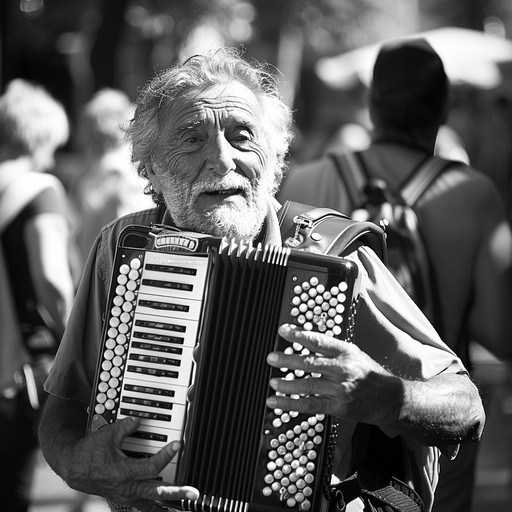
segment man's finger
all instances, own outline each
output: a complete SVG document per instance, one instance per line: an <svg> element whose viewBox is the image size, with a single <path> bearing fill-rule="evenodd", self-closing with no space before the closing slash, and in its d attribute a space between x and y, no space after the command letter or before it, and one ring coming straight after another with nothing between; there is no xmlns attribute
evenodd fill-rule
<svg viewBox="0 0 512 512"><path fill-rule="evenodd" d="M270 380L270 386L276 391L288 395L299 395L303 396L318 395L323 395L336 397L340 392L340 388L333 383L332 379L327 379L323 378L301 378L290 380L282 378L274 378Z"/></svg>
<svg viewBox="0 0 512 512"><path fill-rule="evenodd" d="M281 409L284 411L295 411L300 413L315 414L331 413L331 401L324 397L312 396L298 399L285 396L271 396L267 398L266 404L269 408L276 409Z"/></svg>
<svg viewBox="0 0 512 512"><path fill-rule="evenodd" d="M292 324L282 324L278 330L278 334L284 339L290 343L297 343L308 349L314 353L321 353L327 357L336 357L343 351L343 345L347 342L344 342L335 338L319 332L303 330Z"/></svg>
<svg viewBox="0 0 512 512"><path fill-rule="evenodd" d="M267 357L268 364L276 368L286 368L292 370L300 370L308 374L321 374L339 380L343 378L342 372L343 370L338 360L333 358L319 357L312 354L305 356L293 354L288 355L278 352L272 352Z"/></svg>
<svg viewBox="0 0 512 512"><path fill-rule="evenodd" d="M181 449L181 444L177 441L173 441L164 447L156 453L149 459L158 474L174 459L176 455Z"/></svg>
<svg viewBox="0 0 512 512"><path fill-rule="evenodd" d="M136 418L129 417L116 421L113 425L114 429L114 433L116 446L120 446L126 436L133 434L138 428L140 424L140 419Z"/></svg>

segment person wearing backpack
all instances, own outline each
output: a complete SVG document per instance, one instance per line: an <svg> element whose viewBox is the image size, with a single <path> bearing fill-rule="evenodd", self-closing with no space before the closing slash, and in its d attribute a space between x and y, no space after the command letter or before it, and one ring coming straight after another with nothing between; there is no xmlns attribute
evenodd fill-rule
<svg viewBox="0 0 512 512"><path fill-rule="evenodd" d="M110 375L102 361L102 325L120 326L115 319L110 325L109 289L112 276L117 283L114 252L120 236L126 226L166 226L176 233L176 240L194 242L194 233L204 233L241 243L268 246L270 254L303 244L311 251L341 234L338 223L353 229L383 234L375 224L352 222L338 214L303 206L297 213L275 202L274 194L280 184L291 137L291 112L279 94L277 79L262 66L249 63L234 49L220 49L204 55L197 55L158 74L142 89L129 131L133 157L157 207L121 217L103 228L93 245L54 365L45 386L50 395L44 409L39 430L41 447L49 465L74 489L105 497L113 510L156 512L170 509L225 510L218 496L189 504L180 500L199 500L199 493L213 490L191 488L188 482L159 481L158 476L182 447L173 441L153 455L142 459L128 456L121 449L123 438L135 436L142 419L126 417L105 425L89 405L96 396L93 386L97 365ZM331 466L337 478L330 503L332 512L360 510L364 502L367 510L430 511L432 485L437 480L436 447L451 455L459 443L480 438L485 420L481 399L459 358L444 344L420 310L394 280L377 252L384 249L380 242L373 248L361 238L352 236L346 256L341 243L339 252L355 263L362 279L354 344L322 332L319 324L330 319L316 313L314 330L302 329L285 322L277 331L269 329L293 347L300 344L309 350L299 355L280 351L261 354L270 368L289 368L323 375L318 379L273 379L269 382L268 413L277 410L329 415L339 419L340 426ZM384 494L375 492L370 477L360 489L354 471L375 468L379 451L364 451L362 431L359 446L352 442L357 427L366 430L368 444L376 431L395 447L382 453L387 476ZM241 347L247 342L251 325L231 324L227 317L225 333ZM234 371L235 354L220 353L222 373L212 370L212 386ZM392 468L410 462L407 482L415 488L394 481ZM425 466L409 458L411 451L431 453L434 458ZM123 315L123 329L138 322L128 308ZM195 459L190 463L221 478L223 474ZM283 509L290 490L280 488L278 498ZM370 465L358 465L357 455L370 457ZM314 459L315 451L302 440L303 449ZM165 343L168 336L155 336L152 343ZM113 344L122 345L126 338L117 335ZM231 508L249 510L248 506L239 502ZM87 432L88 423L101 426ZM127 351L119 350L118 364ZM400 449L402 440L410 451ZM327 229L313 230L318 223ZM219 416L232 412L219 410Z"/></svg>
<svg viewBox="0 0 512 512"><path fill-rule="evenodd" d="M393 253L397 230L401 227L403 238L410 237L409 260L416 254L419 258L411 262L404 256L398 265L403 271L396 275L399 282L405 274L414 277L414 271L405 267L416 264L416 273L423 270L424 277L416 279L431 297L429 302L421 297L417 300L444 340L470 369L469 344L473 339L501 359L512 358L512 345L509 340L512 324L512 237L505 210L496 187L486 175L461 162L451 162L434 155L436 137L449 112L449 84L441 59L425 39L409 38L382 45L375 64L368 97L370 117L373 125L371 144L366 150L340 155L331 155L297 166L289 171L279 194L279 200L292 200L335 209L350 215L361 216L388 224L388 250ZM434 512L468 512L471 508L478 443L462 445L455 462L441 457L441 474L435 497ZM415 287L408 289L412 296Z"/></svg>
<svg viewBox="0 0 512 512"><path fill-rule="evenodd" d="M44 88L21 79L17 79L9 83L0 100L0 331L0 457L2 462L0 472L0 502L3 509L15 512L26 512L29 506L31 485L37 446L36 425L44 399L43 382L48 372L66 323L74 295L74 285L70 261L70 235L68 222L65 189L56 177L45 172L53 167L55 150L67 141L69 130L68 120L64 108Z"/></svg>

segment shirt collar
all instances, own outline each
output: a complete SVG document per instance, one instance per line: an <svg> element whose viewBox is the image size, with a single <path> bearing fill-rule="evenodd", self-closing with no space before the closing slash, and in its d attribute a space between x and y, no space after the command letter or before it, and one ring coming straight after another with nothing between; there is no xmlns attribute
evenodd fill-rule
<svg viewBox="0 0 512 512"><path fill-rule="evenodd" d="M270 196L268 203L268 210L266 218L266 231L264 240L266 245L282 246L282 241L280 228L277 213L281 209L281 204L274 198Z"/></svg>

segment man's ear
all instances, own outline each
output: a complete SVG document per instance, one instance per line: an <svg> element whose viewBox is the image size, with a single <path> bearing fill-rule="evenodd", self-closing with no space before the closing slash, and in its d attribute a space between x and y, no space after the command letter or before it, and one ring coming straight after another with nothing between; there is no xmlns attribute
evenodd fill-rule
<svg viewBox="0 0 512 512"><path fill-rule="evenodd" d="M154 171L152 162L149 160L145 161L144 162L144 163L147 175L150 182L154 191L158 194L160 194L162 189L161 186L159 177Z"/></svg>

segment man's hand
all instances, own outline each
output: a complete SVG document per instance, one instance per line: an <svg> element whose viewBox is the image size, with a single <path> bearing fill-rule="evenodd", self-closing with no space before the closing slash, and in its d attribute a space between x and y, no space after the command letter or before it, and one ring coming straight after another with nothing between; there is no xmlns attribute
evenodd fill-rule
<svg viewBox="0 0 512 512"><path fill-rule="evenodd" d="M278 393L267 399L267 407L310 414L326 414L354 422L362 422L376 425L390 436L401 435L421 444L441 446L479 439L485 420L485 413L476 387L466 374L441 373L428 379L408 380L394 375L352 343L347 343L320 333L305 331L290 325L284 325L279 328L279 335L291 343L296 343L307 349L306 353L294 354L270 353L267 360L272 367L302 371L313 376L306 378L272 378L269 385Z"/></svg>
<svg viewBox="0 0 512 512"><path fill-rule="evenodd" d="M279 395L267 398L267 407L290 410L311 414L326 414L356 422L364 422L380 425L389 421L390 414L396 414L402 398L400 379L395 377L352 343L345 342L318 332L305 331L290 325L284 325L279 328L279 335L291 343L297 343L306 349L305 354L270 353L267 360L272 367L303 371L314 376L307 378L297 378L290 380L283 378L272 378L270 384ZM300 395L300 398L291 398L291 395ZM280 392L289 396L279 396Z"/></svg>
<svg viewBox="0 0 512 512"><path fill-rule="evenodd" d="M50 397L41 422L40 435L44 455L52 468L72 488L85 493L101 496L120 504L137 508L143 512L154 512L166 509L155 504L158 502L171 502L183 499L197 499L200 493L190 486L175 486L157 479L159 474L176 455L180 448L180 442L171 443L152 456L145 458L135 458L125 455L121 449L123 439L137 430L141 420L129 418L122 419L89 435L83 436L76 419L68 422L66 415L73 406L68 405L66 400Z"/></svg>

